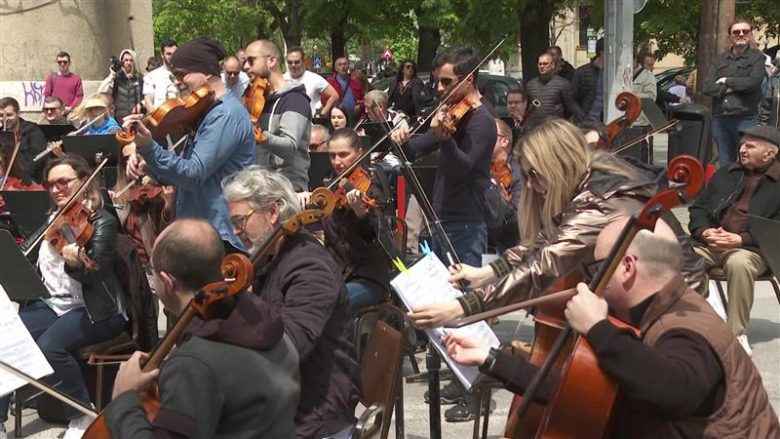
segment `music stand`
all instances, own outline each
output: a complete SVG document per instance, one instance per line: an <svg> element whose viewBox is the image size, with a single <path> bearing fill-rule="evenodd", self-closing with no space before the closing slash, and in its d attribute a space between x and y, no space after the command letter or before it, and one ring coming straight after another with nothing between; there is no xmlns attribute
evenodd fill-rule
<svg viewBox="0 0 780 439"><path fill-rule="evenodd" d="M777 238L780 234L780 221L765 218L752 215L748 215L747 219L750 233L758 244L762 255L766 261L775 276L780 275L780 249L777 245Z"/></svg>
<svg viewBox="0 0 780 439"><path fill-rule="evenodd" d="M69 133L75 131L76 129L73 125L67 124L56 124L54 125L44 124L38 126L46 137L47 141L52 141L60 139Z"/></svg>
<svg viewBox="0 0 780 439"><path fill-rule="evenodd" d="M9 131L0 131L0 147L2 147L2 153L6 154L10 157L15 145L15 137L13 132Z"/></svg>
<svg viewBox="0 0 780 439"><path fill-rule="evenodd" d="M312 125L313 124L321 125L327 128L329 132L332 132L333 130L329 117L313 117L311 121Z"/></svg>
<svg viewBox="0 0 780 439"><path fill-rule="evenodd" d="M83 157L92 168L96 167L105 157L110 158L106 166L116 166L120 148L119 143L114 135L108 135L80 136L66 136L62 138L62 148L65 153L74 153Z"/></svg>
<svg viewBox="0 0 780 439"><path fill-rule="evenodd" d="M18 247L13 237L6 230L0 230L0 262L3 268L0 272L0 282L11 300L18 301L22 301L41 298L46 298L51 297L36 271Z"/></svg>
<svg viewBox="0 0 780 439"><path fill-rule="evenodd" d="M323 185L323 181L332 173L332 169L328 153L326 152L318 152L310 152L310 164L308 172L309 178L309 189L312 190Z"/></svg>
<svg viewBox="0 0 780 439"><path fill-rule="evenodd" d="M387 135L387 131L392 130L393 126L392 122L387 123L383 122L366 122L360 126L364 131L366 135L370 140L369 144L363 146L367 148ZM375 152L386 152L390 150L392 146L392 142L388 135L384 140L375 150Z"/></svg>
<svg viewBox="0 0 780 439"><path fill-rule="evenodd" d="M23 237L28 237L45 224L48 216L48 212L51 206L51 199L47 191L2 191L0 193L5 201L7 210L11 212L11 217Z"/></svg>
<svg viewBox="0 0 780 439"><path fill-rule="evenodd" d="M648 98L640 98L642 110L650 123L653 129L657 129L665 125L669 122L656 103L655 100Z"/></svg>

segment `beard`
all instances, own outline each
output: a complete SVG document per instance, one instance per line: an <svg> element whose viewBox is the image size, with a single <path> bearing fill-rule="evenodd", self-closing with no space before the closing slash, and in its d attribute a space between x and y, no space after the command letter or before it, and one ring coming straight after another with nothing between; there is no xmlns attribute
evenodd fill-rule
<svg viewBox="0 0 780 439"><path fill-rule="evenodd" d="M271 236L273 232L273 228L269 228L264 230L261 235L254 239L250 239L251 245L248 250L250 254L254 255L255 253L259 251L262 246L266 243L267 239Z"/></svg>

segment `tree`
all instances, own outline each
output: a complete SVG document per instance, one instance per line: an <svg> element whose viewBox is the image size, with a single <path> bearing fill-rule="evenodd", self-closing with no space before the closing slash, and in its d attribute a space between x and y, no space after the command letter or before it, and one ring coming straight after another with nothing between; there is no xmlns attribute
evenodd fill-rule
<svg viewBox="0 0 780 439"><path fill-rule="evenodd" d="M271 26L272 30L280 29L287 47L300 46L303 33L303 19L305 11L302 0L248 0L249 4L258 10L262 9L266 9L273 19Z"/></svg>

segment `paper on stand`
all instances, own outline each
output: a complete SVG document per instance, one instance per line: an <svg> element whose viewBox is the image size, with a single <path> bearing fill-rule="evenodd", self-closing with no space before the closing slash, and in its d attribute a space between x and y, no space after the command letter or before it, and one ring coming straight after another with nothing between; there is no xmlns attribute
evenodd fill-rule
<svg viewBox="0 0 780 439"><path fill-rule="evenodd" d="M2 285L0 285L0 331L3 335L0 339L0 360L38 379L44 376L52 374L53 370L41 351L24 325ZM28 383L0 369L0 395L5 395Z"/></svg>
<svg viewBox="0 0 780 439"><path fill-rule="evenodd" d="M449 283L450 274L442 262L430 252L407 270L402 272L391 281L391 285L398 293L407 308L411 309L425 304L447 302L454 300L463 294ZM448 332L460 334L497 348L501 343L485 321L455 329L434 328L425 331L452 371L458 378L466 389L470 389L480 375L479 369L475 366L465 366L454 361L449 355L441 342L441 338Z"/></svg>

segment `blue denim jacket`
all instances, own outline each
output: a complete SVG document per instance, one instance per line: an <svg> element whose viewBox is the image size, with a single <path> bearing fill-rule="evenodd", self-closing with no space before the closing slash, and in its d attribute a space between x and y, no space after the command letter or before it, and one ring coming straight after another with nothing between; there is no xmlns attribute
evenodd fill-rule
<svg viewBox="0 0 780 439"><path fill-rule="evenodd" d="M200 120L194 135L190 134L190 138L181 156L174 153L154 142L151 147L137 150L146 161L152 175L162 182L176 186L176 203L175 214L176 218L199 218L207 220L216 228L222 239L239 249L243 249L242 243L233 232L226 203L221 188L222 179L254 163L256 159L256 152L251 123L247 112L237 99L230 93L225 93Z"/></svg>

